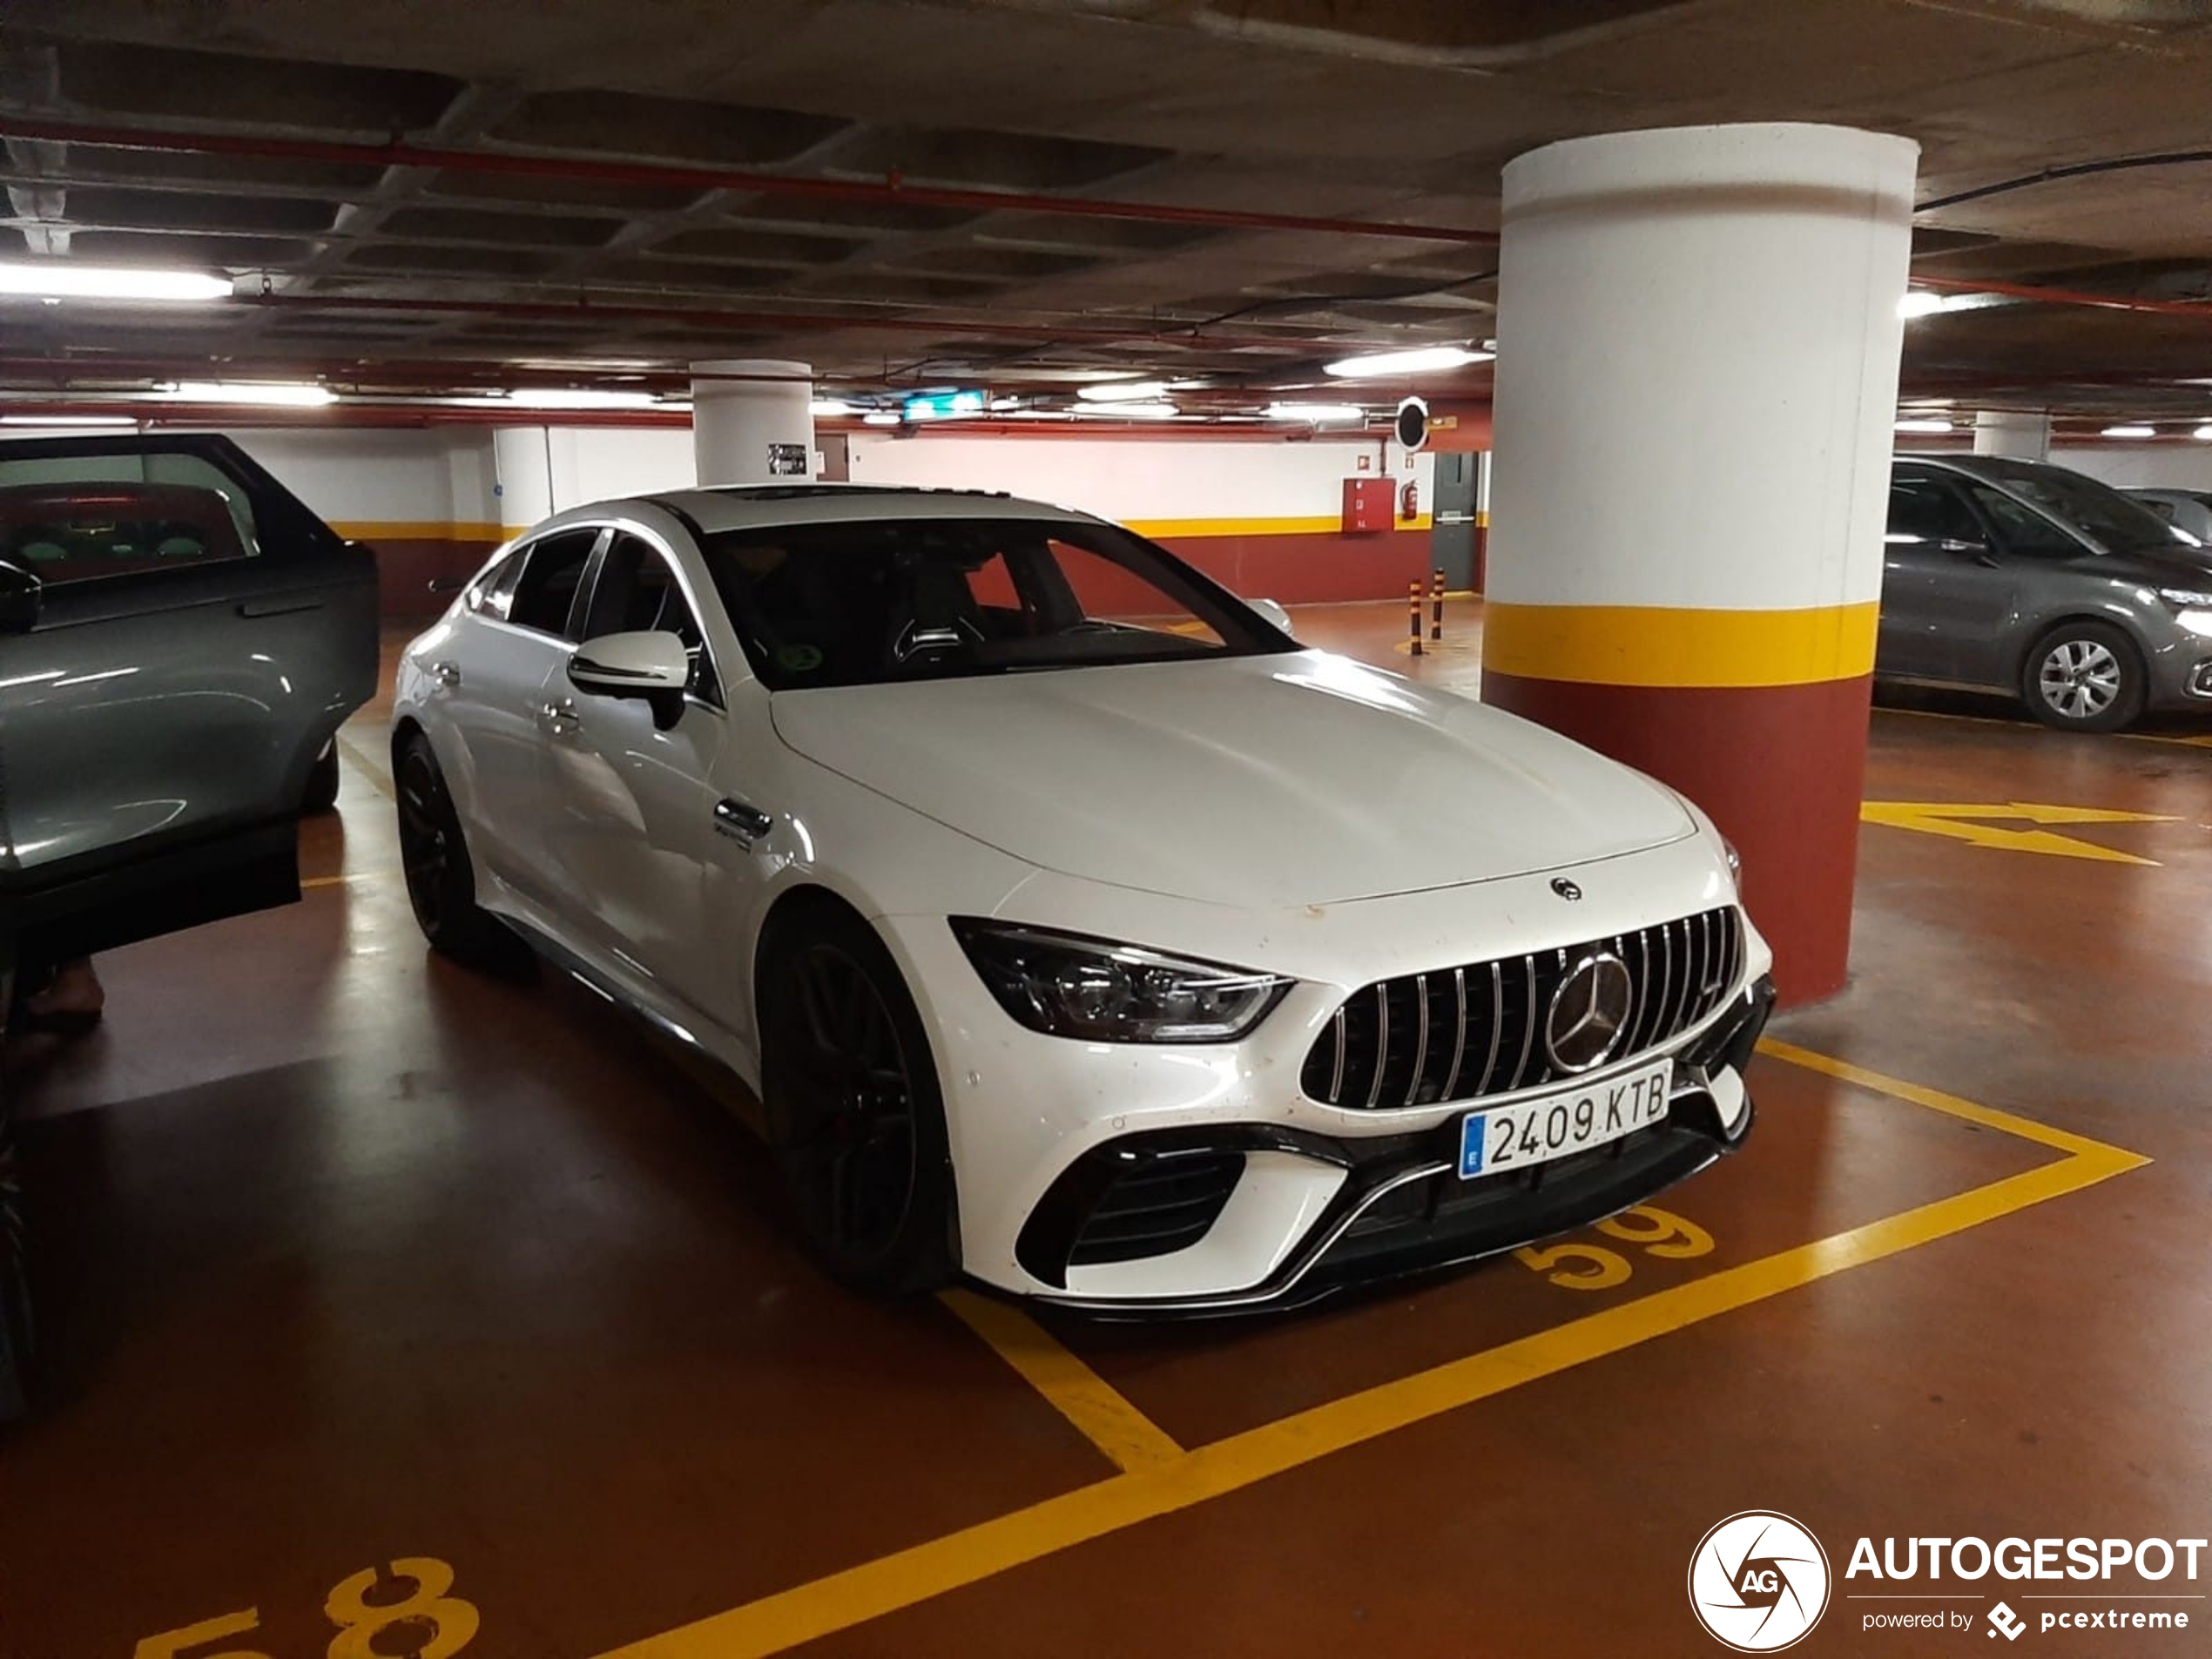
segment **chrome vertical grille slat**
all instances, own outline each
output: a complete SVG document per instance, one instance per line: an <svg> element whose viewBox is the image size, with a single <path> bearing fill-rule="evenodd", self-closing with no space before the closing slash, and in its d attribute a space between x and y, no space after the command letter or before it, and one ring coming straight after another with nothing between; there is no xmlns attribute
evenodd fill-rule
<svg viewBox="0 0 2212 1659"><path fill-rule="evenodd" d="M1571 966L1585 954L1608 951L1629 967L1634 985L1625 1039L1613 1059L1623 1062L1663 1045L1711 1017L1739 985L1746 961L1746 941L1739 912L1730 905L1587 943L1452 968L1448 988L1439 968L1366 985L1338 1008L1314 1040L1301 1074L1301 1086L1310 1097L1334 1105L1391 1109L1480 1098L1552 1082L1560 1076L1541 1037L1551 999ZM1489 981L1486 1021L1480 976Z"/></svg>

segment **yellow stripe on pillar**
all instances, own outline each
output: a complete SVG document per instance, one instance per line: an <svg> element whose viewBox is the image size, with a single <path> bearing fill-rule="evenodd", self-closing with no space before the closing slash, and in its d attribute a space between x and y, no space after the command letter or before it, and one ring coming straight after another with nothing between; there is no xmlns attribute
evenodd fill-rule
<svg viewBox="0 0 2212 1659"><path fill-rule="evenodd" d="M1720 610L1635 606L1539 605L1492 602L1485 608L1482 661L1485 671L1534 679L1643 687L1743 687L1803 685L1862 677L1872 667L1878 609L1876 603L1792 610Z"/></svg>

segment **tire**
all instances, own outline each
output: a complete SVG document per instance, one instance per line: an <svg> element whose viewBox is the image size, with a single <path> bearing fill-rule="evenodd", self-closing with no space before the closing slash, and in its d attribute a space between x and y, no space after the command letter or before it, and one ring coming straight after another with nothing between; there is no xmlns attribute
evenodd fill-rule
<svg viewBox="0 0 2212 1659"><path fill-rule="evenodd" d="M328 812L335 806L341 786L340 759L334 738L313 765L302 798L300 809L304 815Z"/></svg>
<svg viewBox="0 0 2212 1659"><path fill-rule="evenodd" d="M2125 631L2107 623L2081 620L2060 624L2041 637L2027 656L2020 675L2020 695L2032 714L2054 729L2094 732L2121 731L2141 716L2147 699L2148 677L2137 646Z"/></svg>
<svg viewBox="0 0 2212 1659"><path fill-rule="evenodd" d="M955 1199L941 1097L933 1055L915 1005L891 956L872 928L849 913L822 907L785 920L762 950L759 1000L762 1036L763 1094L771 1147L799 1237L825 1271L849 1288L881 1297L917 1294L948 1283L955 1271Z"/></svg>
<svg viewBox="0 0 2212 1659"><path fill-rule="evenodd" d="M395 777L403 868L410 901L421 930L434 950L468 966L503 973L517 971L530 961L523 941L475 902L474 872L455 807L428 738L417 731L399 745Z"/></svg>
<svg viewBox="0 0 2212 1659"><path fill-rule="evenodd" d="M0 1081L0 1426L21 1417L27 1409L27 1373L30 1360L33 1332L19 1166L3 1081ZM7 976L0 974L0 997L8 995ZM5 1008L0 1005L0 1031L7 1025Z"/></svg>

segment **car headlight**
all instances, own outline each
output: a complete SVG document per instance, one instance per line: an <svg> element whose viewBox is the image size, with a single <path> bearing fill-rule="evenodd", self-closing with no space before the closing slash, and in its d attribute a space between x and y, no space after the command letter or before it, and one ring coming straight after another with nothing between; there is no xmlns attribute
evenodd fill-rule
<svg viewBox="0 0 2212 1659"><path fill-rule="evenodd" d="M1742 861L1740 853L1735 844L1724 836L1721 836L1721 841L1728 870L1731 880L1740 893L1742 882Z"/></svg>
<svg viewBox="0 0 2212 1659"><path fill-rule="evenodd" d="M2212 590L2181 589L2159 589L2160 598L2178 610L2212 608Z"/></svg>
<svg viewBox="0 0 2212 1659"><path fill-rule="evenodd" d="M1284 977L1168 955L1123 943L973 919L954 918L953 930L988 988L1012 1017L1027 1027L1047 1034L1097 1042L1170 1043L1231 1041L1251 1031L1278 1001L1292 981Z"/></svg>

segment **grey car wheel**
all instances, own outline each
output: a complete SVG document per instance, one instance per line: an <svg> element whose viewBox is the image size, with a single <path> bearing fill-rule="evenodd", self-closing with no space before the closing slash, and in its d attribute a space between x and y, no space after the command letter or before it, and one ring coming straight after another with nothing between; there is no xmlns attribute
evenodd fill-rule
<svg viewBox="0 0 2212 1659"><path fill-rule="evenodd" d="M2062 625L2044 637L2029 654L2022 677L2022 696L2039 719L2058 729L2103 732L2121 729L2141 716L2146 698L2145 672L2133 642L2119 629L2099 622L2080 622Z"/></svg>

